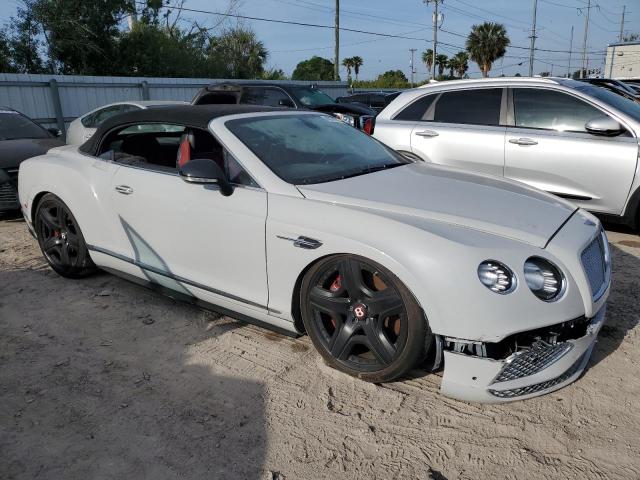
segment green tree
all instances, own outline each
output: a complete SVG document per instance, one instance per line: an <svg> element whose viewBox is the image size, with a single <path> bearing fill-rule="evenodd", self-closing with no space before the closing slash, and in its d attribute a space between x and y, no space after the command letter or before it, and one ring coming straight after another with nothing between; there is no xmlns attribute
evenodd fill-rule
<svg viewBox="0 0 640 480"><path fill-rule="evenodd" d="M350 85L351 81L351 73L353 66L354 68L353 58L350 57L348 58L343 59L342 64L347 70L347 80Z"/></svg>
<svg viewBox="0 0 640 480"><path fill-rule="evenodd" d="M314 81L333 80L334 65L331 61L321 57L313 56L312 58L298 63L291 77L294 80L309 80Z"/></svg>
<svg viewBox="0 0 640 480"><path fill-rule="evenodd" d="M437 56L436 54L435 62L438 69L438 72L439 76L442 76L444 72L445 68L447 68L448 63L448 59L447 55L443 54L438 54Z"/></svg>
<svg viewBox="0 0 640 480"><path fill-rule="evenodd" d="M432 49L428 49L422 53L422 60L426 67L428 72L431 72L431 68L433 64L433 51Z"/></svg>
<svg viewBox="0 0 640 480"><path fill-rule="evenodd" d="M18 22L23 22L26 26L20 30L22 34L37 31L44 39L50 71L54 73L96 75L110 74L119 57L117 42L119 34L119 26L125 16L133 13L133 3L128 0L102 0L98 2L90 2L83 0L23 0L25 6L18 11ZM23 42L28 50L31 46Z"/></svg>
<svg viewBox="0 0 640 480"><path fill-rule="evenodd" d="M453 57L454 69L455 75L460 78L463 78L468 70L469 66L468 65L469 56L467 52L460 51Z"/></svg>
<svg viewBox="0 0 640 480"><path fill-rule="evenodd" d="M17 18L12 18L12 24L10 32L4 32L7 34L6 39L11 59L11 65L12 71L19 73L45 73L45 62L40 54L39 50L42 45L38 38L40 31L40 27L36 22L32 13L24 8L19 8Z"/></svg>
<svg viewBox="0 0 640 480"><path fill-rule="evenodd" d="M466 47L471 59L477 63L482 73L483 77L487 77L493 63L498 59L503 57L510 42L505 29L504 25L498 23L486 22L479 25L473 25L471 31L466 40Z"/></svg>
<svg viewBox="0 0 640 480"><path fill-rule="evenodd" d="M192 77L203 76L213 76L222 73L222 65L212 66L201 47L202 39L192 35L187 35L179 30L171 32L153 22L138 21L130 31L123 34L119 43L120 58L117 63L111 66L113 73L132 76Z"/></svg>
<svg viewBox="0 0 640 480"><path fill-rule="evenodd" d="M0 30L0 72L9 73L15 72L15 69L12 63L12 56L7 33L3 30Z"/></svg>
<svg viewBox="0 0 640 480"><path fill-rule="evenodd" d="M359 56L354 56L353 58L352 56L353 68L354 72L356 81L358 81L358 76L361 68L364 62L362 58Z"/></svg>
<svg viewBox="0 0 640 480"><path fill-rule="evenodd" d="M389 70L378 76L376 83L377 88L408 88L409 84L408 80L404 73L400 70Z"/></svg>
<svg viewBox="0 0 640 480"><path fill-rule="evenodd" d="M263 72L261 78L265 80L286 80L288 79L285 73L282 69L278 69L272 68L273 69L266 70Z"/></svg>
<svg viewBox="0 0 640 480"><path fill-rule="evenodd" d="M268 52L263 43L258 40L254 32L246 28L237 27L227 31L219 37L216 37L211 40L211 49L210 54L217 56L222 63L226 71L224 75L233 78L257 78L261 77L264 71L264 66L268 56Z"/></svg>

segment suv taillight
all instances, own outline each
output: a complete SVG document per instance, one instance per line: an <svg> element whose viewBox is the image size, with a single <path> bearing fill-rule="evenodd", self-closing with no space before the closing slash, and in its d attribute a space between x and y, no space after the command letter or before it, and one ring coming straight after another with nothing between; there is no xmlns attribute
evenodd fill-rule
<svg viewBox="0 0 640 480"><path fill-rule="evenodd" d="M374 117L368 117L364 122L363 127L363 131L369 135L372 135L374 131Z"/></svg>

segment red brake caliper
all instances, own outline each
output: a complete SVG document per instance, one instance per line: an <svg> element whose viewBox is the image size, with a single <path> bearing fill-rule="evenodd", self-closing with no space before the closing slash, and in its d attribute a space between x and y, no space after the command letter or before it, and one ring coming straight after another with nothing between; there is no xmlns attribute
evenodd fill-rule
<svg viewBox="0 0 640 480"><path fill-rule="evenodd" d="M332 292L336 292L340 290L341 288L341 277L342 276L338 275L330 286L329 290ZM336 322L334 318L331 318L331 323L334 329L338 326L337 325Z"/></svg>

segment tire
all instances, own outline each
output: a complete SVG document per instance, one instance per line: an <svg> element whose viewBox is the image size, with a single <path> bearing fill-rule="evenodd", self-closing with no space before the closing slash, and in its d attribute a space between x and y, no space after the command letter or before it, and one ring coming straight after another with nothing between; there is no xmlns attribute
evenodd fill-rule
<svg viewBox="0 0 640 480"><path fill-rule="evenodd" d="M425 358L429 347L433 343L427 320L421 308L411 293L393 273L373 261L354 255L338 255L321 260L309 270L303 279L301 287L301 309L304 326L314 345L328 365L348 374L369 382L378 383L391 381L403 375Z"/></svg>
<svg viewBox="0 0 640 480"><path fill-rule="evenodd" d="M41 200L37 207L34 222L34 226L41 251L52 269L61 276L69 278L82 278L94 272L96 268L91 259L78 223L68 207L61 199L52 194L46 194Z"/></svg>

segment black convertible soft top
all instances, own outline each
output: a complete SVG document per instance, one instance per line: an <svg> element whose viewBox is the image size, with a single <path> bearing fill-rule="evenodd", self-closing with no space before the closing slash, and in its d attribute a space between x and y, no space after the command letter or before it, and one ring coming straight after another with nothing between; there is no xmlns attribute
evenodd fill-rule
<svg viewBox="0 0 640 480"><path fill-rule="evenodd" d="M219 117L237 114L275 111L292 112L290 108L270 107L241 104L225 104L221 105L200 105L196 106L188 105L166 106L146 108L115 115L101 124L94 135L78 148L81 151L95 156L100 143L105 134L120 126L142 123L160 123L184 125L195 128L206 129L211 120Z"/></svg>

